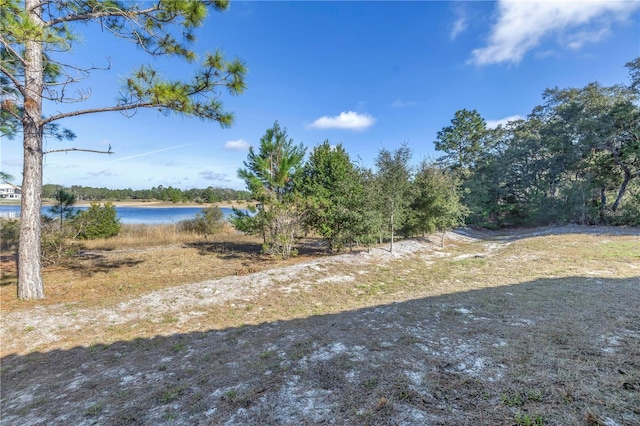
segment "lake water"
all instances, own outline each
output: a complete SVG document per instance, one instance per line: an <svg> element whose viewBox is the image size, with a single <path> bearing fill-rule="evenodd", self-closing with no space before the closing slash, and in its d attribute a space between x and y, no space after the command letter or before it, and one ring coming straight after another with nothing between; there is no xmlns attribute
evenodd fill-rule
<svg viewBox="0 0 640 426"><path fill-rule="evenodd" d="M136 207L116 207L117 216L123 224L165 224L176 223L183 220L194 218L205 207L166 207L158 208ZM0 205L0 217L5 218L19 218L21 209L19 205ZM46 216L51 216L50 206L46 206L42 208L42 214ZM232 212L232 208L221 208L226 219ZM86 207L78 207L77 210L86 210Z"/></svg>

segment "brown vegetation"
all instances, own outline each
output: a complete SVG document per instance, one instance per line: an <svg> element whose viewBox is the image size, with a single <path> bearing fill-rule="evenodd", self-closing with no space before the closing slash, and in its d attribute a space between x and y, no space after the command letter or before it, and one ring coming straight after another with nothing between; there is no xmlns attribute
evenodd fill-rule
<svg viewBox="0 0 640 426"><path fill-rule="evenodd" d="M1 256L0 295L2 302L2 312L29 307L72 302L87 307L120 301L147 292L173 286L233 275L242 275L281 265L309 260L313 256L323 255L322 249L311 240L301 245L300 256L284 262L260 253L262 243L260 239L237 232L227 223L221 233L207 237L180 231L179 225L124 225L117 236L109 239L87 240L81 242L79 255L70 259L64 259L60 264L42 269L47 298L41 301L30 301L16 300L15 286L17 281L15 255L7 251Z"/></svg>

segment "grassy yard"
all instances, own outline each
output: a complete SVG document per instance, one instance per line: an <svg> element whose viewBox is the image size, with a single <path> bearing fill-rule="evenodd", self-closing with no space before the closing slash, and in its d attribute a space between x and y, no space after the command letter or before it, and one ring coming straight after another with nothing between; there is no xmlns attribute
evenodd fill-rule
<svg viewBox="0 0 640 426"><path fill-rule="evenodd" d="M12 273L3 262L2 295L2 424L377 424L640 425L640 229L565 227L494 232L465 231L448 234L444 248L437 239L401 241L393 255L385 248L327 257L316 240L305 241L299 257L283 263L259 254L260 242L231 232L209 240L173 235L165 229L165 240L148 229L148 240L130 230L130 242L113 240L85 248L82 257L68 266L45 270L46 302L16 302Z"/></svg>

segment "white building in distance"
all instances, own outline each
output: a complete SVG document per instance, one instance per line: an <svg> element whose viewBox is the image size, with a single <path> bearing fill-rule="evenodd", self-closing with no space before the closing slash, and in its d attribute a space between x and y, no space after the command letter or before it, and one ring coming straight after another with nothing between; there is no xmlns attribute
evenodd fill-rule
<svg viewBox="0 0 640 426"><path fill-rule="evenodd" d="M20 187L9 183L0 183L0 199L7 199L20 200L22 195Z"/></svg>

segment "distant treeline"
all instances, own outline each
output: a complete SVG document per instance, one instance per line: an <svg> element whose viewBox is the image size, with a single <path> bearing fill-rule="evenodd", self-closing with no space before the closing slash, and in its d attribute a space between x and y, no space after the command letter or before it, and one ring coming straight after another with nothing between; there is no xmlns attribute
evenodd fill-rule
<svg viewBox="0 0 640 426"><path fill-rule="evenodd" d="M251 200L251 195L248 191L225 188L221 188L209 187L202 189L195 188L184 190L177 188L160 186L142 190L98 188L74 185L70 187L52 184L45 184L43 187L43 198L54 198L57 191L63 189L75 196L78 201L130 200L150 200L152 199L177 203L184 202L207 203L235 200L243 200L247 201Z"/></svg>

